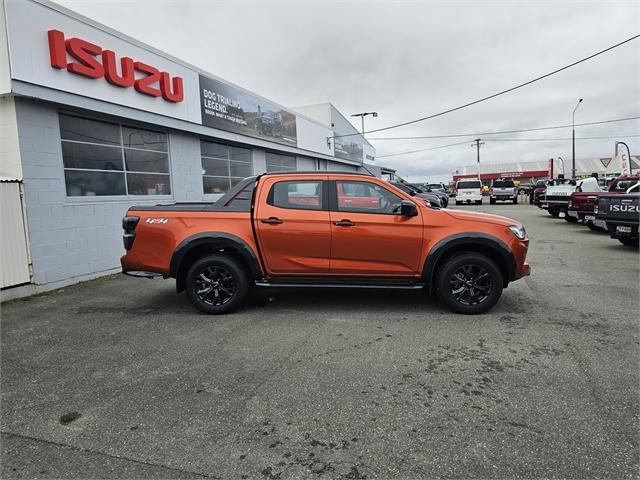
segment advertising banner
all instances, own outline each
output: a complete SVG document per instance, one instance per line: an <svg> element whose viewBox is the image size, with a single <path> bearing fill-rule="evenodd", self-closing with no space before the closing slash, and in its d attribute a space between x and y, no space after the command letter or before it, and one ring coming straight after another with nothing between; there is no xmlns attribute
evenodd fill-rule
<svg viewBox="0 0 640 480"><path fill-rule="evenodd" d="M551 159L548 160L548 162L547 175L549 179L553 179L553 173L554 175L553 166L554 161L552 157Z"/></svg>
<svg viewBox="0 0 640 480"><path fill-rule="evenodd" d="M333 129L336 136L334 139L334 155L339 158L363 163L364 156L363 139L361 134L353 135L356 131L351 123L339 114L336 110L332 115L331 120L333 124ZM341 138L340 135L350 135Z"/></svg>
<svg viewBox="0 0 640 480"><path fill-rule="evenodd" d="M203 125L242 134L248 135L291 146L297 146L296 121L295 115L282 109L275 104L213 79L199 75L201 113Z"/></svg>

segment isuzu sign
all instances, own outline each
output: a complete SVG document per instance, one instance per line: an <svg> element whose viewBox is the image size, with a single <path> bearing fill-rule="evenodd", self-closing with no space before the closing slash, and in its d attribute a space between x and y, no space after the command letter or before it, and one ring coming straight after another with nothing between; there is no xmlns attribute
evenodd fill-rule
<svg viewBox="0 0 640 480"><path fill-rule="evenodd" d="M51 66L57 69L65 69L72 73L94 79L103 78L113 85L123 88L133 88L142 94L154 97L161 97L168 102L177 103L184 101L184 95L183 78L176 76L171 78L168 72L162 72L154 67L128 57L121 57L119 63L115 53L111 50L105 50L99 46L79 38L72 38L66 39L63 32L54 29L48 31L49 50ZM68 62L68 55L74 61Z"/></svg>

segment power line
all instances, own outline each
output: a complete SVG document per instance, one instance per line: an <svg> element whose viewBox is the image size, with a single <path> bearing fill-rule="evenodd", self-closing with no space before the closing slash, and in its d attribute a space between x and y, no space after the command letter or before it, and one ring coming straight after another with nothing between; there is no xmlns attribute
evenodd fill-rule
<svg viewBox="0 0 640 480"><path fill-rule="evenodd" d="M490 95L444 111L434 114L398 124L368 131L367 132L337 135L327 138L338 138L365 134L388 130L420 122L460 110L513 91L563 71L623 45L640 37L640 33L625 40L565 66L515 86Z"/></svg>
<svg viewBox="0 0 640 480"><path fill-rule="evenodd" d="M496 139L490 140L496 142L508 142L531 141L559 141L572 140L572 137L567 137L565 138L536 138L514 139ZM579 137L575 137L576 140L587 140L606 139L629 138L640 137L640 134L632 134L630 135L606 136L597 136Z"/></svg>
<svg viewBox="0 0 640 480"><path fill-rule="evenodd" d="M549 130L567 128L573 128L572 123L567 125L562 125L530 128L524 129L493 132L483 132L475 133L455 134L424 136L400 137L389 137L369 138L366 140L402 140L425 139L454 138L472 136L480 136L495 135L513 133L523 133L527 132ZM639 116L599 121L575 124L576 127L581 126L597 125L602 124L626 121L640 119L640 116Z"/></svg>
<svg viewBox="0 0 640 480"><path fill-rule="evenodd" d="M385 158L427 151L445 148L467 144L470 139L469 140L451 144L443 145L416 150L396 153L378 156L375 158ZM566 138L543 138L521 139L493 139L488 141L493 142L497 142L504 141L509 142L532 141L561 141L572 140L571 136ZM640 135L633 134L631 135L606 136L576 137L576 140L585 140L608 139L615 139L623 137L629 138L640 137Z"/></svg>
<svg viewBox="0 0 640 480"><path fill-rule="evenodd" d="M468 141L465 141L461 142L451 144L433 147L417 150L405 152L391 154L378 156L375 158L382 158L400 155L415 153L432 150L450 147L460 145L467 144Z"/></svg>

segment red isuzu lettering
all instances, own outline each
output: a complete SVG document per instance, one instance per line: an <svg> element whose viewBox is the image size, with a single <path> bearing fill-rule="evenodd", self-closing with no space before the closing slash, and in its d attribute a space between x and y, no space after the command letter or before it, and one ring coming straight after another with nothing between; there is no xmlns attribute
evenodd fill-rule
<svg viewBox="0 0 640 480"><path fill-rule="evenodd" d="M104 50L99 46L82 39L76 38L65 39L64 33L54 29L48 32L50 58L51 66L58 69L66 69L70 72L90 78L96 79L104 77L112 85L124 88L134 87L140 93L154 97L161 97L168 102L177 103L182 102L184 98L183 78L176 76L171 78L170 74L140 61L135 61L129 57L121 57L120 62L120 72L118 72L118 61L115 52L108 50ZM72 57L75 61L67 62L67 56ZM136 78L136 72L144 75Z"/></svg>

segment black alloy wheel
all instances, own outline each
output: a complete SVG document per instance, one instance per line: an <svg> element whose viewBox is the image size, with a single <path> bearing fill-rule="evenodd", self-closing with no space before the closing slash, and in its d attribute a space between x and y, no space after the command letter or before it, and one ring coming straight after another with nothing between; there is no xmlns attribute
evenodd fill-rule
<svg viewBox="0 0 640 480"><path fill-rule="evenodd" d="M227 313L237 308L244 300L248 291L248 282L247 275L242 267L235 259L218 255L212 255L196 261L190 268L186 278L186 292L189 299L196 308L208 314L218 314Z"/></svg>
<svg viewBox="0 0 640 480"><path fill-rule="evenodd" d="M490 296L493 287L492 280L488 272L482 266L475 264L465 264L458 268L449 278L449 287L450 293L457 301L463 305L471 306L480 304Z"/></svg>
<svg viewBox="0 0 640 480"><path fill-rule="evenodd" d="M457 312L467 314L476 314L485 312L497 302L501 295L503 288L503 277L501 271L493 260L483 254L472 252L464 252L450 258L438 269L436 283L439 297L448 307Z"/></svg>
<svg viewBox="0 0 640 480"><path fill-rule="evenodd" d="M193 286L195 295L197 295L200 301L211 306L219 306L231 301L236 292L236 283L233 276L229 271L222 267L216 266L206 266L197 276Z"/></svg>

